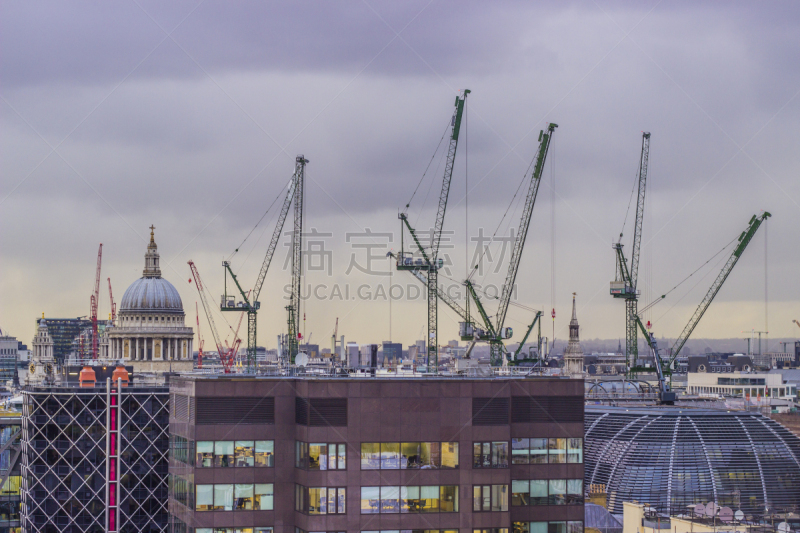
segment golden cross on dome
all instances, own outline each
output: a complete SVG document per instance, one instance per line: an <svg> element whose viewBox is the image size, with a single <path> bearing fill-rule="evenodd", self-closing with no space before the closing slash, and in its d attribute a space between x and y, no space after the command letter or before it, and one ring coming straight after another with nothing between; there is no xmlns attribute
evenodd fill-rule
<svg viewBox="0 0 800 533"><path fill-rule="evenodd" d="M155 241L154 240L154 232L155 226L153 225L150 226L151 232L151 242Z"/></svg>

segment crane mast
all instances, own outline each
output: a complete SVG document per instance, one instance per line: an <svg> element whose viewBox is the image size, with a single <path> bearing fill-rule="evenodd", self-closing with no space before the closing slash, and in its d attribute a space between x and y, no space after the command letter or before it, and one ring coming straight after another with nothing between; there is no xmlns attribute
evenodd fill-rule
<svg viewBox="0 0 800 533"><path fill-rule="evenodd" d="M93 292L90 298L90 315L92 331L92 359L96 360L98 357L98 309L101 271L102 253L102 242L99 246L97 259L95 283Z"/></svg>
<svg viewBox="0 0 800 533"><path fill-rule="evenodd" d="M201 336L200 328L199 315L199 311L197 301L196 303L196 320L198 340L198 357L197 368L202 369L202 365L203 353L204 342Z"/></svg>
<svg viewBox="0 0 800 533"><path fill-rule="evenodd" d="M438 312L437 304L439 295L438 272L442 262L438 257L439 248L457 149L460 129L466 97L472 91L465 89L462 96L457 96L455 102L455 108L451 121L451 133L435 221L431 236L430 255L426 253L415 232L408 221L406 213L401 213L399 217L408 229L424 258L424 264L415 266L407 263L403 253L399 254L397 268L401 270L411 270L423 268L427 271L427 328L428 332L427 343L427 363L428 371L434 373L438 371L438 334L437 330Z"/></svg>
<svg viewBox="0 0 800 533"><path fill-rule="evenodd" d="M297 155L294 178L296 182L294 200L294 223L292 235L292 260L291 264L292 272L290 303L286 308L288 312L287 328L288 334L288 351L289 363L293 365L299 350L300 299L301 291L302 265L302 232L304 197L304 172L305 166L309 161L302 155Z"/></svg>
<svg viewBox="0 0 800 533"><path fill-rule="evenodd" d="M222 262L226 272L225 281L225 291L222 297L221 311L246 312L248 317L248 333L247 356L248 370L252 371L255 367L256 359L257 331L257 312L260 307L259 295L281 236L286 219L297 189L296 171L290 180L280 213L253 289L249 292L244 290L232 270L229 261ZM235 296L227 294L227 278L229 274L243 300L236 304Z"/></svg>
<svg viewBox="0 0 800 533"><path fill-rule="evenodd" d="M629 268L623 250L623 245L618 241L614 246L617 261L615 281L611 283L611 293L613 297L625 299L626 307L626 367L630 369L637 364L638 354L638 334L637 330L638 310L638 299L639 293L637 287L641 240L645 201L647 173L649 160L650 132L642 132L642 145L638 170L638 188L636 212L636 217L634 223L634 233L631 254L631 262Z"/></svg>
<svg viewBox="0 0 800 533"><path fill-rule="evenodd" d="M108 285L110 301L111 311L111 319L113 325L116 320L116 304L114 300L110 278L108 278Z"/></svg>

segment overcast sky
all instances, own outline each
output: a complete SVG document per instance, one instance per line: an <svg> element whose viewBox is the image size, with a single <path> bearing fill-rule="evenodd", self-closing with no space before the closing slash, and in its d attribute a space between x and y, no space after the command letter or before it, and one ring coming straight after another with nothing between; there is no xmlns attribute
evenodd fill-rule
<svg viewBox="0 0 800 533"><path fill-rule="evenodd" d="M555 336L564 339L574 291L584 338L614 339L624 335L624 304L607 294L614 271L613 241L620 235L634 184L643 130L653 133L640 276L643 305L701 269L647 314L658 336L678 335L731 251L721 249L744 230L751 216L767 209L774 216L757 234L696 331L698 337L735 338L744 330L769 330L772 338L798 335L793 319L800 319L800 151L797 147L800 118L800 6L795 2L746 3L688 2L446 2L438 1L289 2L154 1L2 3L0 37L0 329L30 343L36 316L72 317L88 315L98 243L104 246L100 315L109 313L106 277L111 277L117 301L141 272L150 224L155 225L164 276L180 290L189 323L194 325L196 294L186 261L194 258L216 304L223 285L222 259L230 257L287 185L297 153L308 157L305 225L318 251L304 280L317 294L304 304L306 337L328 347L336 318L347 341L411 343L424 335L425 298L408 301L407 288L419 284L406 272L393 273L385 253L400 248L398 210L407 204L432 160L409 208L409 219L421 229L432 226L443 166L435 152L461 89L470 89L445 225L450 269L444 281L457 289L473 259L478 233L505 235L518 224L526 184L512 201L536 149L538 133L549 122L558 123L521 265L516 302L507 320L520 338L535 309L556 310ZM281 244L260 297L259 344L271 347L285 327L286 247ZM273 229L279 199L231 260L246 286L252 286ZM478 279L485 286L502 286L507 266L498 240ZM440 343L457 336L457 319L448 309L440 311ZM381 296L392 282L404 296L391 304ZM622 242L630 249L632 212ZM212 344L205 319L200 328Z"/></svg>

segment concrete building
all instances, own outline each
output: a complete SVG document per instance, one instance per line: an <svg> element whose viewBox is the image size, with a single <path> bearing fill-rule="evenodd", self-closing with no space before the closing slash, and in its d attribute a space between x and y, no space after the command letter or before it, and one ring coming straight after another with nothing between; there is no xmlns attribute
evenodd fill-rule
<svg viewBox="0 0 800 533"><path fill-rule="evenodd" d="M785 383L780 373L761 373L739 372L726 373L722 375L714 373L695 372L687 374L687 393L693 395L705 395L710 394L738 398L750 398L797 399L797 383Z"/></svg>
<svg viewBox="0 0 800 533"><path fill-rule="evenodd" d="M193 329L185 325L185 315L180 296L174 286L161 276L160 259L154 237L154 227L151 226L151 237L145 255L145 266L142 277L128 287L121 300L116 324L107 330L110 358L133 365L135 372L171 372L190 371L193 367Z"/></svg>
<svg viewBox="0 0 800 533"><path fill-rule="evenodd" d="M169 395L165 386L124 386L118 389L104 383L84 382L82 386L28 386L24 392L24 416L22 422L22 526L27 533L107 532L112 533L167 532L169 523L167 503Z"/></svg>
<svg viewBox="0 0 800 533"><path fill-rule="evenodd" d="M171 380L170 391L174 404L170 417L172 483L169 502L174 531L201 533L289 533L318 531L343 532L424 530L437 533L465 531L583 533L583 382L562 378L493 377L365 378L204 376L181 375Z"/></svg>
<svg viewBox="0 0 800 533"><path fill-rule="evenodd" d="M15 337L5 334L0 328L0 385L4 385L8 381L13 381L17 375L17 363L19 359L18 353L21 343Z"/></svg>
<svg viewBox="0 0 800 533"><path fill-rule="evenodd" d="M564 374L574 378L582 378L584 375L584 355L580 344L579 333L579 326L576 314L576 308L575 293L573 293L573 303L572 316L569 326L569 342L564 354Z"/></svg>

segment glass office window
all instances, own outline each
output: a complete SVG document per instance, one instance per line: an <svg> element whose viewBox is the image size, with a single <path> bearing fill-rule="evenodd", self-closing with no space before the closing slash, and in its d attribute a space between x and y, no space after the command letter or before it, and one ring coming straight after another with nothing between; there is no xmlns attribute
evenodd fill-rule
<svg viewBox="0 0 800 533"><path fill-rule="evenodd" d="M561 521L554 522L548 522L548 533L567 533L567 522Z"/></svg>
<svg viewBox="0 0 800 533"><path fill-rule="evenodd" d="M235 462L235 467L250 467L254 466L254 441L236 441L234 446Z"/></svg>
<svg viewBox="0 0 800 533"><path fill-rule="evenodd" d="M337 469L343 470L346 469L346 445L341 443L337 445L338 449L337 456Z"/></svg>
<svg viewBox="0 0 800 533"><path fill-rule="evenodd" d="M509 485L482 485L473 487L473 511L508 511L509 489Z"/></svg>
<svg viewBox="0 0 800 533"><path fill-rule="evenodd" d="M439 511L439 507L440 487L438 486L420 486L421 513L433 513Z"/></svg>
<svg viewBox="0 0 800 533"><path fill-rule="evenodd" d="M254 498L253 509L258 510L273 510L274 501L273 484L269 483L270 484L254 484Z"/></svg>
<svg viewBox="0 0 800 533"><path fill-rule="evenodd" d="M459 446L458 442L443 442L441 445L441 468L457 469L459 465Z"/></svg>
<svg viewBox="0 0 800 533"><path fill-rule="evenodd" d="M566 454L567 450L566 443L567 439L561 438L550 438L548 447L549 463L554 463L558 464L562 463L566 463Z"/></svg>
<svg viewBox="0 0 800 533"><path fill-rule="evenodd" d="M508 511L508 485L492 485L492 511Z"/></svg>
<svg viewBox="0 0 800 533"><path fill-rule="evenodd" d="M528 480L512 480L511 485L511 506L525 506L529 505L529 496L530 484Z"/></svg>
<svg viewBox="0 0 800 533"><path fill-rule="evenodd" d="M420 486L410 486L406 487L400 487L400 513L419 513L421 508L420 493Z"/></svg>
<svg viewBox="0 0 800 533"><path fill-rule="evenodd" d="M361 487L361 502L360 506L361 510L361 514L378 514L380 506L380 487ZM362 465L363 463L363 450L362 452ZM363 443L362 445L362 451L363 449Z"/></svg>
<svg viewBox="0 0 800 533"><path fill-rule="evenodd" d="M529 533L548 533L548 522L531 522L529 526Z"/></svg>
<svg viewBox="0 0 800 533"><path fill-rule="evenodd" d="M584 533L584 526L583 521L567 521L567 533Z"/></svg>
<svg viewBox="0 0 800 533"><path fill-rule="evenodd" d="M567 463L583 463L583 438L567 438Z"/></svg>
<svg viewBox="0 0 800 533"><path fill-rule="evenodd" d="M255 441L254 464L261 467L274 467L274 441L270 440L268 441Z"/></svg>
<svg viewBox="0 0 800 533"><path fill-rule="evenodd" d="M583 479L569 479L567 482L567 505L583 505L584 502L583 497Z"/></svg>
<svg viewBox="0 0 800 533"><path fill-rule="evenodd" d="M327 454L327 444L323 443L309 443L308 448L308 470L316 471L317 470L327 470L328 459Z"/></svg>
<svg viewBox="0 0 800 533"><path fill-rule="evenodd" d="M221 510L228 511L233 510L234 488L233 484L214 484L214 510Z"/></svg>
<svg viewBox="0 0 800 533"><path fill-rule="evenodd" d="M440 486L439 503L439 508L440 512L458 512L459 508L458 501L458 485L452 485L450 486Z"/></svg>
<svg viewBox="0 0 800 533"><path fill-rule="evenodd" d="M417 469L421 467L421 447L419 442L406 442L401 443L400 460L401 469Z"/></svg>
<svg viewBox="0 0 800 533"><path fill-rule="evenodd" d="M400 453L400 443L381 443L380 447L381 451L381 469L400 469L400 461L399 457Z"/></svg>
<svg viewBox="0 0 800 533"><path fill-rule="evenodd" d="M526 438L511 439L512 464L516 465L529 464L529 447L530 439Z"/></svg>
<svg viewBox="0 0 800 533"><path fill-rule="evenodd" d="M380 469L381 462L380 461L381 456L380 443L361 443L361 468L365 470L375 470Z"/></svg>
<svg viewBox="0 0 800 533"><path fill-rule="evenodd" d="M312 515L322 514L326 514L327 510L327 488L308 488L308 513Z"/></svg>
<svg viewBox="0 0 800 533"><path fill-rule="evenodd" d="M548 462L548 439L544 438L531 438L529 446L530 454L530 464L544 464Z"/></svg>
<svg viewBox="0 0 800 533"><path fill-rule="evenodd" d="M328 469L333 470L337 469L337 454L336 450L337 448L336 444L330 443L327 447L327 459Z"/></svg>
<svg viewBox="0 0 800 533"><path fill-rule="evenodd" d="M549 501L548 494L548 480L538 479L536 480L530 480L530 497L529 501L531 505L548 505Z"/></svg>
<svg viewBox="0 0 800 533"><path fill-rule="evenodd" d="M508 468L508 442L502 441L473 443L473 468Z"/></svg>
<svg viewBox="0 0 800 533"><path fill-rule="evenodd" d="M296 441L295 460L295 467L305 469L308 461L308 443Z"/></svg>
<svg viewBox="0 0 800 533"><path fill-rule="evenodd" d="M214 497L213 490L214 486L210 484L196 484L195 510L200 511L207 511L214 510Z"/></svg>
<svg viewBox="0 0 800 533"><path fill-rule="evenodd" d="M380 506L380 513L399 513L399 508L400 486L382 486L380 490L381 501Z"/></svg>
<svg viewBox="0 0 800 533"><path fill-rule="evenodd" d="M214 441L214 466L219 467L234 467L234 441Z"/></svg>
<svg viewBox="0 0 800 533"><path fill-rule="evenodd" d="M234 490L235 506L235 510L253 510L254 492L254 488L253 484L235 484Z"/></svg>
<svg viewBox="0 0 800 533"><path fill-rule="evenodd" d="M420 469L435 469L440 467L440 442L421 442L420 445Z"/></svg>
<svg viewBox="0 0 800 533"><path fill-rule="evenodd" d="M492 468L508 468L508 442L492 442Z"/></svg>
<svg viewBox="0 0 800 533"><path fill-rule="evenodd" d="M196 467L214 467L214 441L197 441L196 446Z"/></svg>
<svg viewBox="0 0 800 533"><path fill-rule="evenodd" d="M329 493L329 506L332 500L335 504L336 510L335 512L339 514L346 514L346 489L341 487L337 489L335 500L334 500ZM329 512L333 512L329 507Z"/></svg>
<svg viewBox="0 0 800 533"><path fill-rule="evenodd" d="M566 505L566 480L549 480L549 505Z"/></svg>

